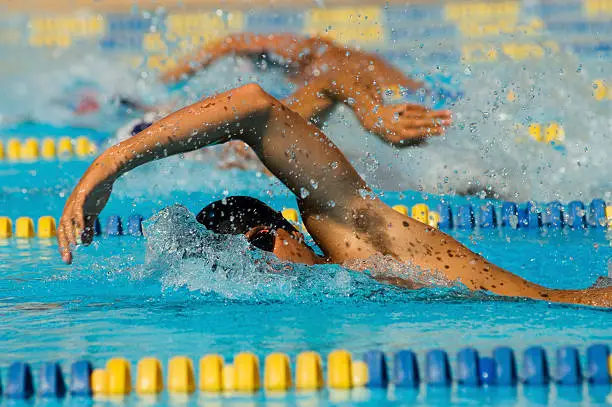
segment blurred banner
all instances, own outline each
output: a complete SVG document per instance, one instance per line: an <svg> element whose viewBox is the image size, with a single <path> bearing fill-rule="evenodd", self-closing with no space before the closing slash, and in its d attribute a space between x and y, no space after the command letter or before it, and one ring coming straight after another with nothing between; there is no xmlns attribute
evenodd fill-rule
<svg viewBox="0 0 612 407"><path fill-rule="evenodd" d="M6 0L0 6L0 49L4 49L0 61L8 59L7 49L41 48L46 49L62 49L81 46L115 54L135 67L158 69L173 63L176 56L214 39L234 32L247 31L260 33L281 32L296 32L311 35L326 35L342 43L355 44L400 58L412 49L419 48L432 63L485 63L508 57L514 60L535 59L563 51L577 54L582 58L608 58L612 48L612 0L524 1L448 1L442 2L420 1L407 3L362 1L358 2L294 1L290 3L271 0L267 2L233 1L217 2L196 0L166 1L83 0L63 1L31 0L19 2Z"/></svg>

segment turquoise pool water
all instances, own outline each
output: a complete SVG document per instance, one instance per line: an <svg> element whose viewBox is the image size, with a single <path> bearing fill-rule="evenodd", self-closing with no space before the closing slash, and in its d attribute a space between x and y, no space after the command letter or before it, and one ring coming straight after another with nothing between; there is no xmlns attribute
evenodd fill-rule
<svg viewBox="0 0 612 407"><path fill-rule="evenodd" d="M556 366L554 350L563 345L577 346L583 358L588 344L612 342L612 311L501 298L454 289L433 288L410 292L377 283L365 275L334 266L252 265L262 254L248 250L240 239L204 241L207 256L184 259L172 249L173 237L181 237L181 227L164 237L99 237L91 247L79 248L74 266L61 264L54 241L8 239L0 242L0 381L6 389L8 365L18 360L32 363L35 375L42 361L60 361L67 375L71 362L85 358L101 368L110 357L125 356L133 365L146 355L160 358L165 367L170 357L184 354L196 361L204 354L219 353L229 362L239 351L252 351L262 360L270 352L286 352L293 360L303 350L316 350L324 356L335 348L347 348L357 360L365 350L382 350L389 356L403 348L416 351L422 368L426 351L437 347L448 351L454 371L456 351L471 345L487 356L496 346L512 346L522 367L522 353L528 346L541 345L547 350L552 373ZM582 3L573 1L556 8L546 2L525 2L518 21L531 24L537 16L548 26L534 37L520 30L493 38L465 37L458 26L404 10L386 9L390 43L382 52L391 62L424 80L429 87L465 95L448 103L426 99L430 107L451 107L456 122L445 137L432 140L420 148L395 150L361 129L348 109L338 108L324 129L387 203L411 205L424 201L434 208L442 197L418 191L442 194L488 191L497 198L521 202L603 198L612 204L612 186L609 168L610 100L595 101L593 79L607 80L610 48L605 39L609 22L585 24L576 20ZM242 61L223 61L179 88L168 90L155 83L153 75L135 75L116 54L101 52L96 45L64 50L57 59L37 50L20 54L11 49L4 53L19 70L18 78L0 78L7 97L0 98L0 115L32 118L49 125L30 123L1 129L0 138L5 145L8 138L84 136L102 143L131 116L110 109L97 116L75 118L59 101L82 88L92 86L107 98L120 91L149 102L188 101L249 81L256 81L277 97L286 96L292 88L272 71L260 72ZM133 395L125 399L12 402L2 398L0 405L244 406L407 405L431 406L512 405L612 405L612 394L608 386L563 388L555 385L543 388L427 389L423 386L417 391L383 391L321 392L317 397L292 393L280 398L260 393L253 397L207 396L144 398ZM555 230L531 231L501 229L448 232L498 265L536 282L558 288L584 288L611 272L612 248L610 236L600 230ZM147 218L171 205L181 204L193 213L214 199L237 194L254 195L278 209L295 207L295 199L276 181L254 172L219 171L213 163L174 158L143 167L119 180L103 216L140 214ZM60 216L65 199L88 164L88 160L40 161L33 163L0 163L0 216ZM534 123L545 127L556 122L565 128L565 141L554 146L534 141L526 129ZM551 41L560 49L537 59L516 59L509 50L521 43L544 50ZM493 42L500 44L500 56L495 62L477 63ZM480 198L445 197L452 205L485 203ZM108 39L129 35L121 24L109 24ZM441 18L443 7L432 7ZM589 51L585 39L596 44Z"/></svg>
<svg viewBox="0 0 612 407"><path fill-rule="evenodd" d="M426 350L441 347L449 351L453 367L455 351L471 345L485 355L501 344L515 348L520 362L525 347L540 344L548 350L554 368L554 349L563 345L575 345L583 352L592 343L612 341L610 310L552 304L526 300L507 300L463 291L433 288L410 292L373 282L369 277L334 266L309 267L275 264L275 268L252 266L253 254L240 239L223 242L207 242L207 258L183 259L175 252L147 253L147 247L168 247L168 237L100 237L91 247L79 249L73 266L62 265L54 241L9 239L0 243L0 310L3 326L0 343L0 375L5 383L6 366L15 361L30 361L35 368L43 361L60 361L65 366L82 357L101 367L109 357L124 356L134 364L144 356L155 356L165 362L174 355L187 355L196 360L206 353L220 353L229 362L238 351L252 351L262 359L271 352L285 352L294 357L303 350L315 350L325 355L334 348L346 348L357 357L365 351L376 348L389 354L404 349L414 349L422 360ZM220 171L209 163L173 158L141 168L118 181L112 198L101 219L115 213L125 217L135 213L148 217L170 205L182 204L193 213L209 202L228 194L251 194L279 209L296 206L294 198L277 181L252 172ZM499 265L539 283L559 288L586 287L609 272L612 247L604 231L525 231L500 229L492 231L450 231L453 236ZM315 398L291 394L284 398L208 398L200 394L186 399L164 397L151 401L132 396L122 401L98 401L86 403L140 405L311 405L475 405L482 403L513 405L544 404L556 405L573 404L606 405L607 388L581 391L552 388L536 389L469 391L462 389L388 393L380 391L324 392ZM1 165L1 215L38 217L46 214L59 217L66 195L88 165L88 161L73 160ZM434 208L440 197L412 191L379 193L388 204L426 202ZM485 201L474 198L448 197L452 204L470 202L476 206ZM82 405L83 401L69 400L64 404Z"/></svg>

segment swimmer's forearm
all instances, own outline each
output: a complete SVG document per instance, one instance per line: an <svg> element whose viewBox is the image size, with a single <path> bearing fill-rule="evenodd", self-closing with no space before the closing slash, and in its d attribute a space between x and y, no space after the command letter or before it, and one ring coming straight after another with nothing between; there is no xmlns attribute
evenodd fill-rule
<svg viewBox="0 0 612 407"><path fill-rule="evenodd" d="M351 76L342 74L334 76L325 89L325 93L331 97L339 101L348 105L354 112L361 124L368 130L372 130L377 120L376 115L376 110L384 104L379 86L370 84L364 84Z"/></svg>
<svg viewBox="0 0 612 407"><path fill-rule="evenodd" d="M240 138L256 131L257 116L269 106L269 100L261 95L260 88L256 85L245 85L180 110L156 122L140 133L106 150L91 166L99 168L97 178L112 182L123 174L139 166L158 159L199 149L207 146L224 142L232 138Z"/></svg>
<svg viewBox="0 0 612 407"><path fill-rule="evenodd" d="M202 70L217 60L232 53L232 47L225 45L224 41L219 42L215 42L198 50L196 53L185 56L180 59L175 67L165 72L161 75L161 80L165 83L172 83L182 79L186 79L194 75L197 71Z"/></svg>
<svg viewBox="0 0 612 407"><path fill-rule="evenodd" d="M271 52L279 53L283 56L286 51L286 45L282 45L289 41L296 40L297 37L290 35L258 35L247 33L242 33L228 36L221 40L215 41L203 47L196 52L181 59L175 68L164 73L161 78L166 83L176 81L180 79L194 75L197 71L205 68L221 58L231 55L247 55Z"/></svg>
<svg viewBox="0 0 612 407"><path fill-rule="evenodd" d="M362 124L368 129L367 123L375 123L374 114L378 106L382 105L383 101L377 86L371 85L363 85L349 75L332 73L311 79L302 87L284 101L290 107L307 120L329 107L336 102L347 104L355 113Z"/></svg>
<svg viewBox="0 0 612 407"><path fill-rule="evenodd" d="M445 272L453 280L459 281L472 290L486 290L503 296L528 298L559 303L570 303L609 307L612 306L612 287L600 289L596 288L577 290L551 289L527 280L515 274L505 270L487 261L480 256L470 252L466 247L457 242L457 251L446 252L458 255L461 260Z"/></svg>

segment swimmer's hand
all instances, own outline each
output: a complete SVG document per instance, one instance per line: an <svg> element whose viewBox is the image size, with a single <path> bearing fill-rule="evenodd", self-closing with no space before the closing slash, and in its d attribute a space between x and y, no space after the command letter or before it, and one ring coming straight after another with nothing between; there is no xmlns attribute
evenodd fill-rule
<svg viewBox="0 0 612 407"><path fill-rule="evenodd" d="M91 183L87 177L84 177L75 188L68 199L58 226L57 233L57 237L59 249L63 261L68 264L72 263L72 248L76 246L79 240L85 245L90 244L93 238L95 221L99 214L106 204L110 196L112 189L112 183L105 182L99 183Z"/></svg>
<svg viewBox="0 0 612 407"><path fill-rule="evenodd" d="M421 141L425 138L442 135L447 127L452 123L451 112L447 110L430 110L423 106L415 104L400 104L396 105L388 105L378 106L363 124L368 130L382 137L391 143L397 145L412 144L410 143Z"/></svg>

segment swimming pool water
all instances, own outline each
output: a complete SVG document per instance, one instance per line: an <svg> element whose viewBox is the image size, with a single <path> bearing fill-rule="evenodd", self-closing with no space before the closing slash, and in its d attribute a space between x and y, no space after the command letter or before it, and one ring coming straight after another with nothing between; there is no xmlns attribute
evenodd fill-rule
<svg viewBox="0 0 612 407"><path fill-rule="evenodd" d="M562 345L578 346L583 357L587 344L612 342L612 311L466 293L462 290L433 288L410 292L373 282L369 277L337 266L311 267L274 265L282 274L265 267L252 267L252 255L237 241L222 250L209 244L209 254L235 267L219 271L206 259L181 259L171 253L147 254L147 239L100 237L90 248L79 248L74 266L62 265L54 241L12 239L0 242L0 377L5 385L7 365L18 360L32 362L35 371L42 361L60 361L64 367L83 357L100 367L111 357L124 356L134 364L142 357L155 355L165 364L171 356L186 355L196 361L206 353L220 353L228 362L239 351L252 351L262 359L271 352L286 352L294 359L299 352L313 349L325 355L334 348L347 348L355 357L374 348L390 354L406 348L417 351L422 366L425 350L441 347L448 351L454 368L456 351L470 345L486 355L499 345L513 346L520 361L526 346L544 345L554 368L553 350ZM534 61L501 60L485 67L472 62L448 64L425 58L436 46L408 43L388 55L395 64L419 72L436 87L441 78L453 78L451 89L459 87L466 97L451 106L457 123L445 138L431 141L422 148L396 151L360 129L347 109L338 109L325 130L370 181L382 189L377 192L388 204L425 202L434 207L441 197L413 191L397 192L409 188L441 192L464 191L469 183L481 189L489 185L505 199L523 201L529 199L611 199L610 176L606 173L609 147L609 104L593 101L591 83L605 61L584 62L573 55L561 54ZM290 393L285 397L210 397L198 393L187 399L164 395L154 400L132 396L123 400L10 402L1 400L0 405L179 405L183 406L344 405L611 405L610 388L564 388L553 386L542 388L452 390L322 392L318 397ZM610 272L612 255L610 236L599 230L533 232L505 230L449 232L468 246L503 267L537 283L560 288L585 288ZM278 208L297 206L285 187L261 174L217 170L214 164L174 158L142 167L119 180L103 216L139 214L148 217L170 205L181 204L194 213L211 201L230 194L253 195ZM60 216L67 195L88 165L87 159L13 164L0 162L0 216ZM63 72L65 63L75 67L85 81L99 79L108 92L131 80L117 61L95 56L85 61L79 51L72 61L68 52L58 63L59 70L24 84L51 98L73 85L72 77ZM55 126L28 123L2 130L1 137L86 136L101 143L110 136L106 129L120 127L122 119L95 118L96 129L75 129L24 93L23 97L34 105L1 100L12 107L55 120ZM252 78L278 97L287 95L287 86L273 72L236 74L241 69L225 61L193 80L183 92L188 101ZM567 141L561 149L533 141L524 130L532 122L546 124L559 121L566 129ZM485 201L476 198L446 197L453 204L469 202L476 206ZM162 90L144 87L145 94L168 96ZM517 102L508 100L509 91L517 94ZM416 31L433 24L425 21Z"/></svg>
<svg viewBox="0 0 612 407"><path fill-rule="evenodd" d="M165 363L173 355L188 355L195 360L207 353L219 353L229 360L239 351L252 351L262 359L271 352L285 352L294 357L303 350L315 350L325 354L336 348L345 348L357 355L374 348L390 353L403 349L414 349L422 357L427 349L441 347L453 353L464 346L473 346L485 355L496 346L509 345L519 352L531 345L542 345L551 351L561 345L574 345L583 351L588 344L612 341L610 310L552 304L527 300L510 300L453 289L428 289L411 292L376 283L365 275L330 266L290 266L282 273L270 273L269 269L248 267L248 257L238 243L215 254L236 258L243 266L221 272L202 259L174 259L172 254L146 255L146 238L122 237L100 237L91 247L78 249L73 267L61 264L54 241L9 239L0 244L0 307L3 324L0 345L0 372L15 360L37 363L58 360L66 365L83 356L101 367L109 357L124 356L134 363L144 356L157 356ZM539 283L561 288L590 286L598 276L607 275L612 252L610 241L604 231L525 231L501 230L450 233L500 266ZM212 200L228 194L248 193L259 197L278 209L295 206L295 200L280 183L261 175L236 171L220 172L207 163L175 158L144 167L117 182L112 199L102 215L139 213L147 217L169 205L181 204L195 212ZM10 217L25 216L60 215L66 194L88 164L85 160L56 163L3 165L2 209ZM549 402L552 406L571 402L577 398L593 405L605 405L605 391L559 394L553 385L549 393L541 389L525 395L522 390L510 394L449 392L387 395L381 392L344 394L324 393L318 398L305 400L295 395L272 401L259 396L255 404L382 404L459 405L496 400L511 405ZM252 402L238 399L209 400L202 395L183 400L161 398L155 402L160 405L239 405ZM427 202L434 207L438 197L409 191L402 193L380 192L388 204ZM454 203L469 201L478 206L480 199L448 198ZM134 396L121 402L139 406L144 402ZM159 258L172 260L160 267Z"/></svg>

